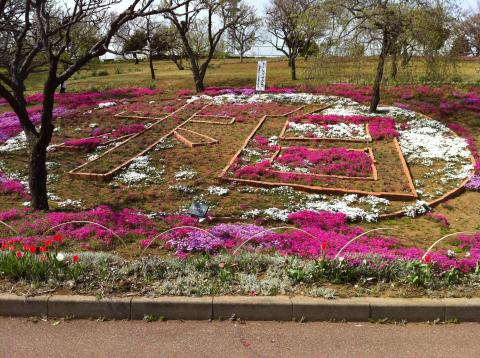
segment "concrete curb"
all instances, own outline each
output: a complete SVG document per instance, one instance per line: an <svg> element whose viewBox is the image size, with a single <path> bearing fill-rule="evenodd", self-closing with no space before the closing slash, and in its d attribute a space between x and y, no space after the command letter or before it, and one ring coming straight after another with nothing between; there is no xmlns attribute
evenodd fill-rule
<svg viewBox="0 0 480 358"><path fill-rule="evenodd" d="M92 296L65 296L59 295L26 297L9 294L0 294L0 316L23 317L39 316L56 317L97 318L141 320L148 316L153 319L157 318L189 320L229 319L233 317L248 320L289 321L293 320L318 321L350 321L363 322L373 320L384 320L417 322L438 320L443 321L457 320L461 321L480 322L480 298L457 298L439 299L417 298L410 299L398 298L356 298L329 300L320 298L275 296L271 297L224 296L214 297L168 297L150 298L146 297L98 299Z"/></svg>

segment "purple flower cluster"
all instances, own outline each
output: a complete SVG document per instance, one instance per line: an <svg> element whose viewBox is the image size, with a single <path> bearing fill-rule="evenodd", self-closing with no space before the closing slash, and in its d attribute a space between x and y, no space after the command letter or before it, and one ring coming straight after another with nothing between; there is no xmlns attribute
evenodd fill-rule
<svg viewBox="0 0 480 358"><path fill-rule="evenodd" d="M465 186L466 189L474 191L480 191L480 176L475 174Z"/></svg>
<svg viewBox="0 0 480 358"><path fill-rule="evenodd" d="M0 115L0 144L8 139L17 135L22 131L22 129L17 116L14 112L5 112ZM40 122L42 112L39 106L28 109L29 116L31 121L37 126ZM53 113L53 117L55 118L65 113L67 109L63 106L59 106L54 109Z"/></svg>

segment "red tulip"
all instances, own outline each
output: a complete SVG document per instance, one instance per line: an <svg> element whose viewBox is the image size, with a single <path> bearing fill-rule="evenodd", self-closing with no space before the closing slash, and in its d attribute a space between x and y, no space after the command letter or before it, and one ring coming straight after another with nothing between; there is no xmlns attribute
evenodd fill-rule
<svg viewBox="0 0 480 358"><path fill-rule="evenodd" d="M15 241L13 240L9 240L9 244L12 245L16 244L15 243Z"/></svg>
<svg viewBox="0 0 480 358"><path fill-rule="evenodd" d="M4 241L1 246L2 250L3 250L7 249L7 245Z"/></svg>
<svg viewBox="0 0 480 358"><path fill-rule="evenodd" d="M53 245L53 244L52 240L46 240L45 245L47 247L49 247Z"/></svg>
<svg viewBox="0 0 480 358"><path fill-rule="evenodd" d="M9 249L9 251L13 252L14 250L15 252L15 247L14 246L10 246Z"/></svg>
<svg viewBox="0 0 480 358"><path fill-rule="evenodd" d="M53 240L57 242L61 242L62 241L62 237L61 234L57 233L59 234L56 234L53 238Z"/></svg>
<svg viewBox="0 0 480 358"><path fill-rule="evenodd" d="M23 244L22 249L23 247L23 251L28 251L29 250L29 246L25 244Z"/></svg>
<svg viewBox="0 0 480 358"><path fill-rule="evenodd" d="M325 251L327 248L327 243L326 242L322 242L321 247L322 251Z"/></svg>
<svg viewBox="0 0 480 358"><path fill-rule="evenodd" d="M40 252L44 253L45 252L47 251L47 247L45 246L41 246L40 248Z"/></svg>
<svg viewBox="0 0 480 358"><path fill-rule="evenodd" d="M78 255L74 255L72 258L73 263L77 263L79 260L79 259Z"/></svg>
<svg viewBox="0 0 480 358"><path fill-rule="evenodd" d="M425 264L429 264L431 261L431 257L430 255L426 255L424 258L424 262Z"/></svg>
<svg viewBox="0 0 480 358"><path fill-rule="evenodd" d="M31 254L35 254L37 249L36 246L33 245L29 247L29 250Z"/></svg>
<svg viewBox="0 0 480 358"><path fill-rule="evenodd" d="M19 251L16 253L16 257L18 258L22 258L24 254L22 253L24 252Z"/></svg>

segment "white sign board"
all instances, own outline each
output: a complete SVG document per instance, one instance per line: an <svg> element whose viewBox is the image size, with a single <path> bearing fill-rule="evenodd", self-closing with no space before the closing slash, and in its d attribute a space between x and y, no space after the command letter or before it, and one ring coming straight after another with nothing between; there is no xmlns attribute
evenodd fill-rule
<svg viewBox="0 0 480 358"><path fill-rule="evenodd" d="M267 62L268 61L260 61L258 62L257 73L256 90L259 91L265 91L266 83Z"/></svg>

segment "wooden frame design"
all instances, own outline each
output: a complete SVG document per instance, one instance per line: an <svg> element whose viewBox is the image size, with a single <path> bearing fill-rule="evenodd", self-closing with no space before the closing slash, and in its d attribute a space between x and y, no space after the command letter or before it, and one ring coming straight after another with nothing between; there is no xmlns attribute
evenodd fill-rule
<svg viewBox="0 0 480 358"><path fill-rule="evenodd" d="M372 161L371 168L372 172L372 176L366 177L353 177L338 175L319 174L313 173L290 172L286 172L278 170L268 170L268 172L278 174L291 174L300 176L338 179L344 180L363 181L378 181L378 173L377 169L375 165L375 158L371 147L367 147L362 149L346 149L349 151L358 151L368 153L368 154ZM291 147L280 147L270 159L269 162L273 164L282 151Z"/></svg>
<svg viewBox="0 0 480 358"><path fill-rule="evenodd" d="M266 116L262 117L257 125L249 135L241 147L218 176L221 181L244 183L253 186L269 188L283 186L287 186L304 191L309 192L333 194L355 194L365 196L371 195L391 200L414 200L419 198L418 194L413 183L411 173L404 157L397 139L393 140L394 144L399 156L403 171L407 179L410 193L392 192L373 192L350 189L322 187L292 183L276 182L268 182L259 180L255 180L236 178L230 178L226 177L227 172L235 161L246 147L255 134L262 126L268 117L285 117L304 108L304 106L282 116ZM378 179L378 173L376 167L373 169L373 178ZM376 162L373 152L370 147L369 151L374 163ZM269 161L272 161L280 153L280 148ZM319 139L308 138L309 141L314 141ZM369 136L368 124L366 129ZM325 109L331 106L329 105L323 108ZM281 132L284 132L285 124ZM355 180L349 177L348 180ZM332 141L335 139L328 138Z"/></svg>
<svg viewBox="0 0 480 358"><path fill-rule="evenodd" d="M119 118L126 119L149 120L160 120L165 117L153 117L137 115L124 115L130 111L123 111L114 115L114 117ZM132 113L139 112L137 111L133 111ZM168 115L168 113L165 113L165 115Z"/></svg>
<svg viewBox="0 0 480 358"><path fill-rule="evenodd" d="M373 141L369 129L369 125L367 122L365 125L365 130L367 137L366 139L338 138L331 138L325 137L313 138L301 136L300 137L296 137L284 136L288 128L290 122L291 121L287 119L285 123L279 136L279 139L289 141L328 141L351 142L356 142L358 143L365 142L369 143Z"/></svg>
<svg viewBox="0 0 480 358"><path fill-rule="evenodd" d="M217 144L219 141L216 139L205 135L188 129L183 128L179 128L173 133L178 140L183 143L190 147L204 146L205 145ZM193 142L186 138L186 137L179 133L179 132L183 131L189 133L205 138L207 140L204 142Z"/></svg>
<svg viewBox="0 0 480 358"><path fill-rule="evenodd" d="M233 124L236 120L236 118L235 117L219 115L203 115L197 114L193 117L196 118L224 118L228 120L229 121L212 120L204 119L206 120L198 119L193 119L189 122L194 123L202 123L218 125L229 125Z"/></svg>
<svg viewBox="0 0 480 358"><path fill-rule="evenodd" d="M155 127L155 126L188 106L188 102L178 109L149 126L141 132L135 134L126 140L118 144L114 147L106 151L96 158L81 165L67 173L72 177L76 177L82 179L102 181L109 181L120 171L132 163L137 158L144 155L150 151L161 142L161 141L170 136L179 128L185 125L193 116L193 115L173 129L142 151L113 169L106 173L100 173L82 172L81 170L88 165L104 157L114 150ZM200 109L202 110L210 105L205 105L205 106Z"/></svg>

